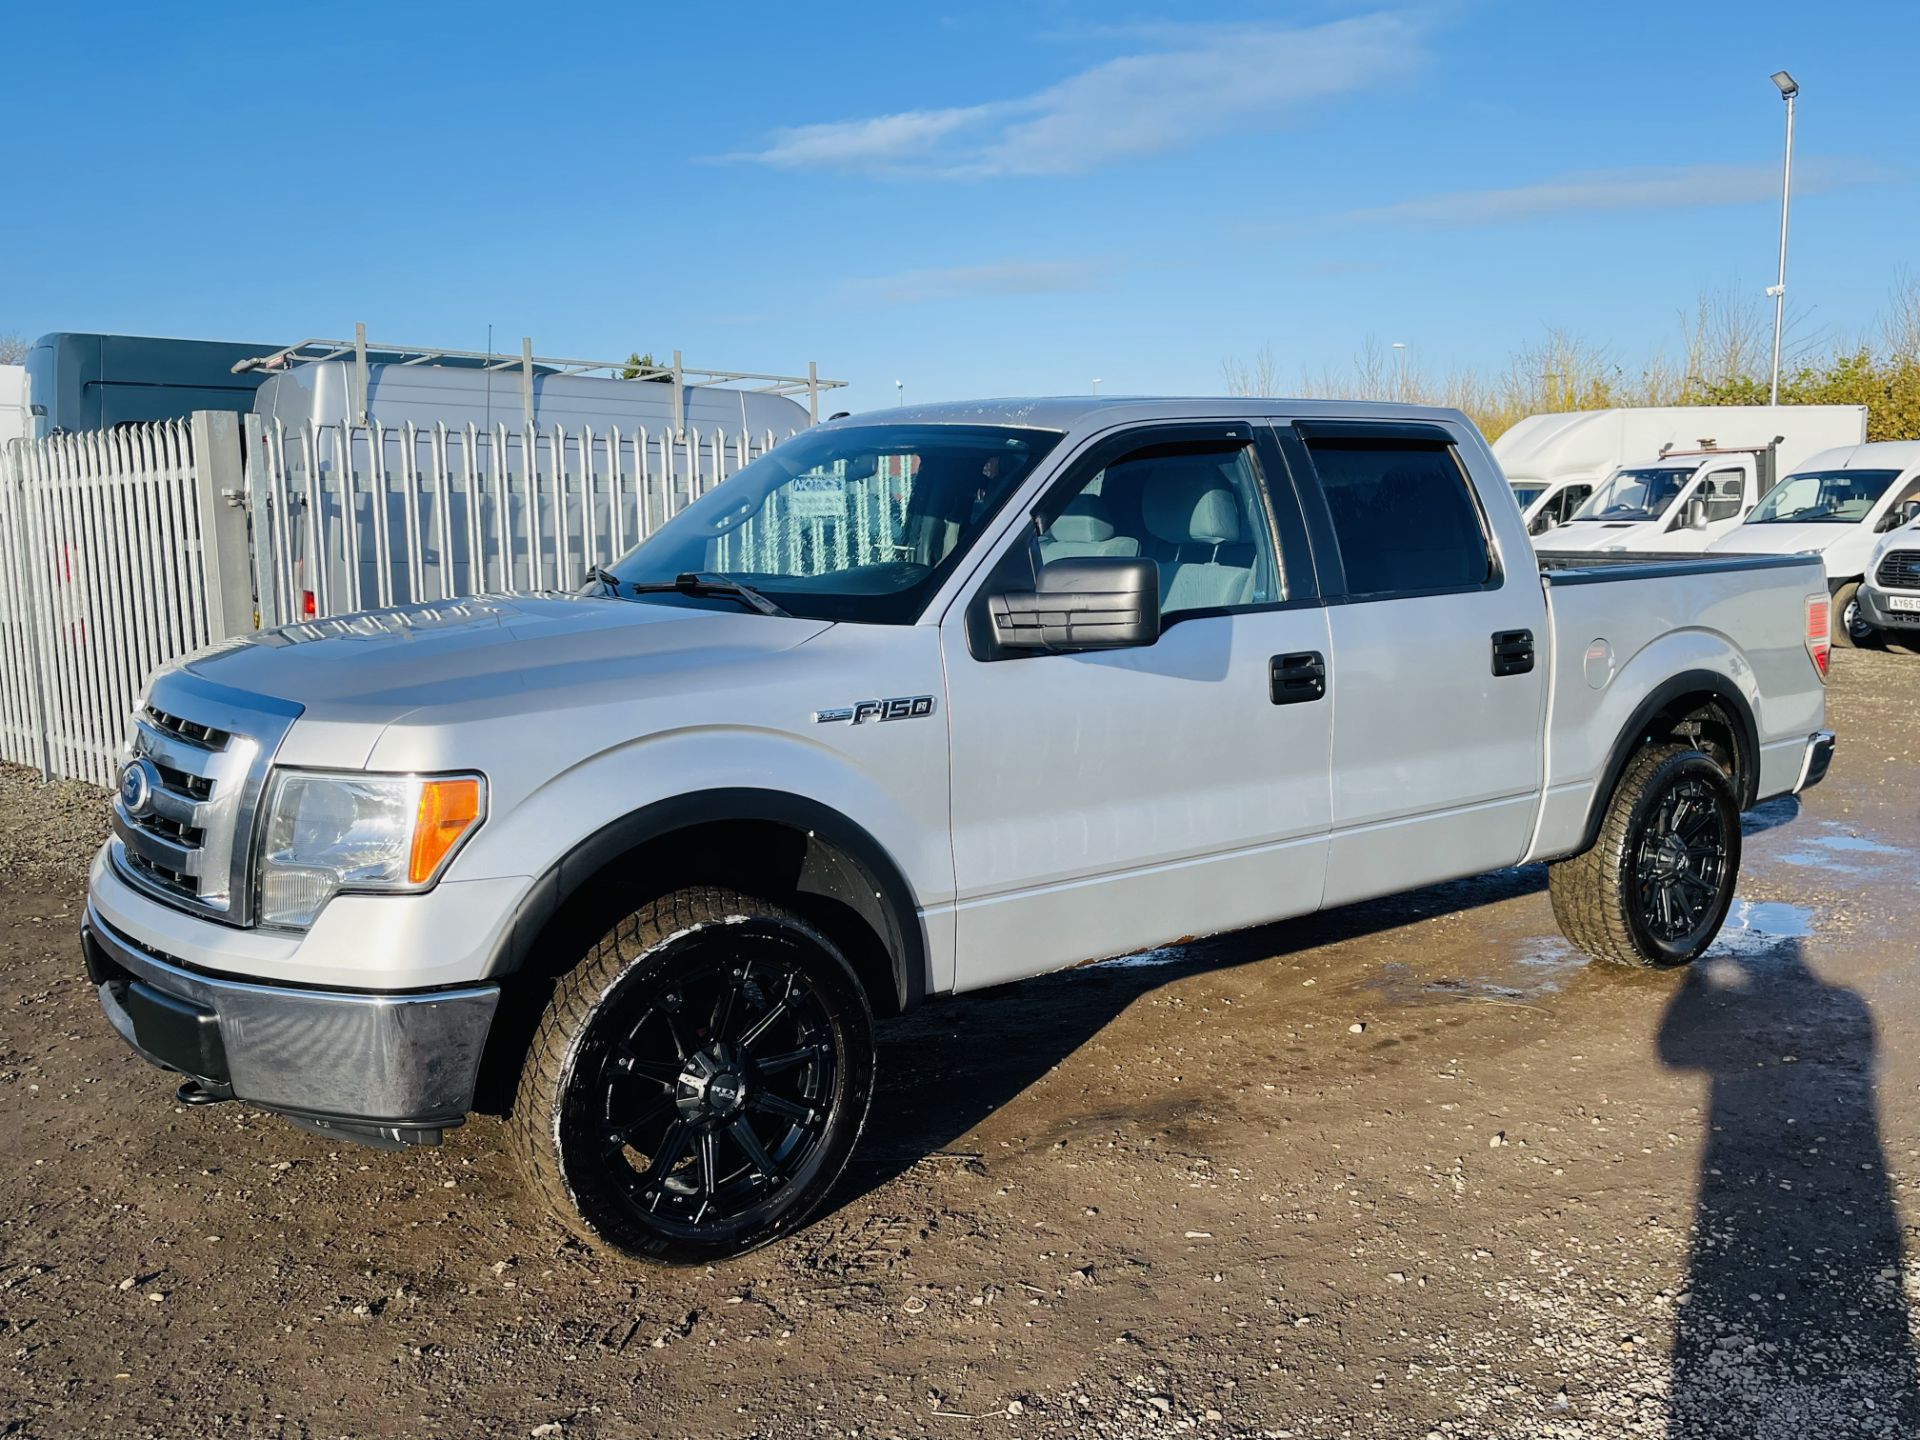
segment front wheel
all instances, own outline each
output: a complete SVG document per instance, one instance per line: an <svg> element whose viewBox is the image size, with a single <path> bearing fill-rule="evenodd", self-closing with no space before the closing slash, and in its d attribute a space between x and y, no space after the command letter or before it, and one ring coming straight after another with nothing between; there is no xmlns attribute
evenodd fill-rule
<svg viewBox="0 0 1920 1440"><path fill-rule="evenodd" d="M587 1239L644 1259L692 1265L743 1253L798 1227L819 1207L853 1151L871 1100L875 1070L871 1011L855 974L833 944L798 915L765 901L705 887L676 891L621 919L557 984L524 1064L511 1123L527 1179L563 1222Z"/></svg>
<svg viewBox="0 0 1920 1440"><path fill-rule="evenodd" d="M1594 957L1637 968L1686 965L1705 951L1718 933L1731 904L1738 871L1741 839L1738 799L1726 773L1708 754L1687 745L1652 746L1635 756L1619 779L1594 846L1585 852L1549 866L1550 899L1561 930L1571 942Z"/></svg>
<svg viewBox="0 0 1920 1440"><path fill-rule="evenodd" d="M1874 644L1878 632L1866 619L1859 601L1860 582L1853 582L1842 586L1832 597L1833 639L1846 648L1868 648Z"/></svg>

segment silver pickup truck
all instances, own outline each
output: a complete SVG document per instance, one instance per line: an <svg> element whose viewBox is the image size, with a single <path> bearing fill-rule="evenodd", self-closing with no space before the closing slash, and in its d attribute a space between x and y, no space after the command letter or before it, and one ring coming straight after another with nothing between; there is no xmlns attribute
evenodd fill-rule
<svg viewBox="0 0 1920 1440"><path fill-rule="evenodd" d="M497 1092L530 1182L578 1232L635 1256L693 1262L740 1251L793 1229L818 1206L857 1142L875 1082L873 1022L922 1001L1202 933L1243 927L1527 861L1549 861L1554 912L1575 944L1624 965L1684 965L1711 943L1734 896L1743 808L1820 781L1833 749L1823 718L1831 607L1817 558L1536 556L1506 483L1477 431L1458 412L1376 404L1100 398L938 405L828 423L792 439L701 498L578 593L482 597L294 625L210 650L154 675L140 705L84 921L86 962L110 1021L145 1057L180 1074L186 1102L246 1101L332 1134L390 1145L431 1142Z"/></svg>

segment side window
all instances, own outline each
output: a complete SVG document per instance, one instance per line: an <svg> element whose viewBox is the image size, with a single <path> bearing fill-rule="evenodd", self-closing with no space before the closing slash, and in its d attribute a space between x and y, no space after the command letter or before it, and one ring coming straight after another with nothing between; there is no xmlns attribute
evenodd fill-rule
<svg viewBox="0 0 1920 1440"><path fill-rule="evenodd" d="M1476 501L1450 446L1421 440L1351 438L1345 436L1309 438L1306 443L1325 495L1351 596L1379 599L1399 594L1477 588L1493 577L1492 558Z"/></svg>
<svg viewBox="0 0 1920 1440"><path fill-rule="evenodd" d="M1561 517L1562 522L1571 517L1585 502L1592 493L1592 485L1576 485L1567 487L1561 498Z"/></svg>
<svg viewBox="0 0 1920 1440"><path fill-rule="evenodd" d="M1251 444L1223 445L1156 445L1123 455L1051 496L1036 515L1035 560L1041 564L1061 559L1107 556L1148 558L1158 565L1163 616L1263 604L1285 598L1285 581L1278 567L1261 494L1261 481Z"/></svg>
<svg viewBox="0 0 1920 1440"><path fill-rule="evenodd" d="M1706 517L1710 522L1737 518L1744 503L1746 473L1741 469L1733 468L1712 472L1703 480L1700 492L1705 502Z"/></svg>

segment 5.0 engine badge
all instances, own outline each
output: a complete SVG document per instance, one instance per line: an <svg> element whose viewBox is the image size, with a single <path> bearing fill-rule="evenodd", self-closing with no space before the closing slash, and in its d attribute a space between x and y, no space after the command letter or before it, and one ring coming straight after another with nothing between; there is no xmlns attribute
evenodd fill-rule
<svg viewBox="0 0 1920 1440"><path fill-rule="evenodd" d="M858 701L851 706L822 709L814 713L815 723L848 723L857 725L873 721L879 722L928 717L934 712L935 701L932 695Z"/></svg>

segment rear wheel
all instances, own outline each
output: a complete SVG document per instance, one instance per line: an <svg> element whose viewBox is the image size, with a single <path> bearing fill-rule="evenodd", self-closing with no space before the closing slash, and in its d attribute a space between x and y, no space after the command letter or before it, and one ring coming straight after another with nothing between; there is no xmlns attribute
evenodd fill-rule
<svg viewBox="0 0 1920 1440"><path fill-rule="evenodd" d="M1706 753L1685 745L1649 746L1628 764L1612 796L1596 842L1587 852L1549 866L1550 898L1562 932L1571 942L1595 957L1630 966L1676 966L1693 961L1713 942L1732 902L1740 855L1739 801L1725 771Z"/></svg>
<svg viewBox="0 0 1920 1440"><path fill-rule="evenodd" d="M525 1064L513 1110L513 1127L527 1178L563 1221L588 1239L645 1259L697 1264L753 1249L801 1225L815 1211L844 1167L864 1122L875 1080L872 1023L867 999L847 962L824 936L781 906L720 890L697 887L668 894L620 921L559 981Z"/></svg>

